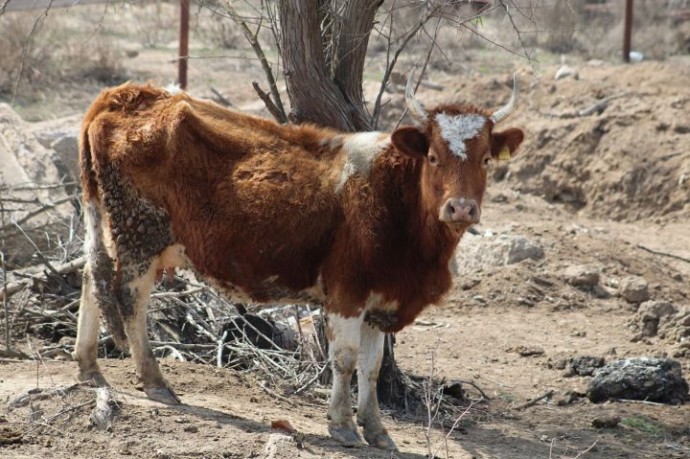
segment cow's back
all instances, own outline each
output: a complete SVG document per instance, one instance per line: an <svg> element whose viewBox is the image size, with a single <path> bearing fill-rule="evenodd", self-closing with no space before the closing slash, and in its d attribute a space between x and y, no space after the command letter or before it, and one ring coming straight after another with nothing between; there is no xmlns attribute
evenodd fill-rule
<svg viewBox="0 0 690 459"><path fill-rule="evenodd" d="M186 255L199 272L217 281L221 287L237 287L256 299L262 300L288 293L279 289L304 290L316 282L319 268L331 245L335 229L343 214L335 190L338 177L331 164L332 155L327 148L320 150L322 131L307 127L295 128L283 127L264 119L224 109L212 103L194 99L185 94L174 95L149 86L124 85L103 92L86 115L82 135L82 159L85 185L97 195L102 192L105 176L115 174L118 182L167 216L174 242L183 245Z"/></svg>

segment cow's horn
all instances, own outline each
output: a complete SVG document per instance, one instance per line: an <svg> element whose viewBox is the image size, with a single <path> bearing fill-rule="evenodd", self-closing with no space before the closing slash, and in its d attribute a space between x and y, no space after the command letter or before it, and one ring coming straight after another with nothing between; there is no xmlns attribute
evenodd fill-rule
<svg viewBox="0 0 690 459"><path fill-rule="evenodd" d="M495 111L490 117L494 124L498 123L504 119L510 114L514 107L517 98L518 92L518 87L517 76L515 72L513 75L513 91L510 99L508 103L503 107Z"/></svg>
<svg viewBox="0 0 690 459"><path fill-rule="evenodd" d="M409 111L414 118L421 122L426 121L428 116L427 113L419 102L415 99L414 90L414 69L412 69L408 77L405 94L406 104Z"/></svg>

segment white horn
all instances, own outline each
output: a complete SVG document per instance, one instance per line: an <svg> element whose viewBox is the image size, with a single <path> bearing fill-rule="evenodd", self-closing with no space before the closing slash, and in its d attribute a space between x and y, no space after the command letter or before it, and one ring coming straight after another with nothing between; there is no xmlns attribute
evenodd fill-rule
<svg viewBox="0 0 690 459"><path fill-rule="evenodd" d="M495 125L504 119L510 114L514 107L515 103L517 99L518 91L518 85L517 76L515 72L513 75L513 91L510 99L508 103L503 107L497 110L492 114L490 118Z"/></svg>
<svg viewBox="0 0 690 459"><path fill-rule="evenodd" d="M410 72L407 82L405 94L406 104L409 111L414 118L421 122L425 122L428 117L427 113L419 102L415 99L414 90L414 67Z"/></svg>

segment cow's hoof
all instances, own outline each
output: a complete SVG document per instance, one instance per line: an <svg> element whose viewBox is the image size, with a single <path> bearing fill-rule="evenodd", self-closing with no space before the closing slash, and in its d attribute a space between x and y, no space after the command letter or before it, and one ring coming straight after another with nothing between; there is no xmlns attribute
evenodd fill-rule
<svg viewBox="0 0 690 459"><path fill-rule="evenodd" d="M368 444L374 447L387 450L393 451L397 451L397 446L391 438L385 431L377 434L371 435L367 435L365 430L364 436Z"/></svg>
<svg viewBox="0 0 690 459"><path fill-rule="evenodd" d="M85 383L94 387L110 387L110 386L106 379L99 370L93 370L95 371L80 372L78 376L78 381Z"/></svg>
<svg viewBox="0 0 690 459"><path fill-rule="evenodd" d="M173 390L167 387L152 387L150 388L144 388L144 392L149 399L162 403L172 405L181 404L181 400L175 393Z"/></svg>
<svg viewBox="0 0 690 459"><path fill-rule="evenodd" d="M360 447L365 446L363 442L357 431L352 428L347 427L343 427L329 426L328 430L332 438L338 442L342 445L346 447Z"/></svg>

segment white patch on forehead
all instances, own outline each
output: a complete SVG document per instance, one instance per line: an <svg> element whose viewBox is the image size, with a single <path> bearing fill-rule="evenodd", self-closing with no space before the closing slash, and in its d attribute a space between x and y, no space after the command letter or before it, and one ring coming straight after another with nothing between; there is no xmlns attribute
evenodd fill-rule
<svg viewBox="0 0 690 459"><path fill-rule="evenodd" d="M485 117L476 114L468 115L449 115L442 113L438 113L435 118L440 128L442 138L448 142L451 152L463 160L467 160L466 148L465 141L476 137L483 127L486 121Z"/></svg>
<svg viewBox="0 0 690 459"><path fill-rule="evenodd" d="M387 148L390 143L390 137L386 136L379 132L374 131L348 135L345 137L342 148L345 157L345 161L335 191L340 192L345 184L353 175L357 174L368 177L373 162L378 156L382 152Z"/></svg>

